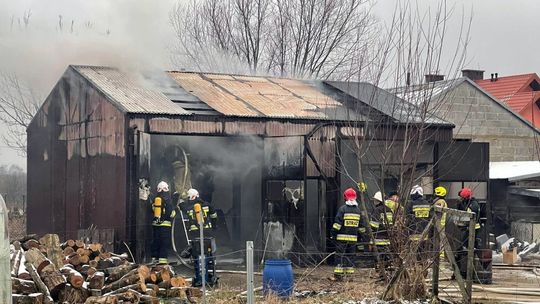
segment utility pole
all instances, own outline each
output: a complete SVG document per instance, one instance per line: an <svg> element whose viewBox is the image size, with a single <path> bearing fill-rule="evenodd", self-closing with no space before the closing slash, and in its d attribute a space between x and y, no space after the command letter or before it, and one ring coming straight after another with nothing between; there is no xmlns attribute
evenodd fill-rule
<svg viewBox="0 0 540 304"><path fill-rule="evenodd" d="M194 209L196 214L197 221L199 225L200 239L200 251L199 262L201 274L202 290L202 303L205 304L206 302L206 273L204 247L204 231L203 233L204 225L204 217L203 217L201 204L198 203L194 205Z"/></svg>
<svg viewBox="0 0 540 304"><path fill-rule="evenodd" d="M246 254L247 282L247 304L254 304L254 282L253 249L253 241L247 241L246 244Z"/></svg>

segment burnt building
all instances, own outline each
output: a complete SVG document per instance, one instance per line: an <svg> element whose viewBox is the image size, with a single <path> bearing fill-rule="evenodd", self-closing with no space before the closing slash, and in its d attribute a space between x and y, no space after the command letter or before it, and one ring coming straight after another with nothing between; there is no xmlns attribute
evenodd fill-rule
<svg viewBox="0 0 540 304"><path fill-rule="evenodd" d="M270 252L289 251L317 252L326 250L326 233L331 225L343 188L356 185L361 167L371 193L377 191L380 184L387 191L395 186L397 178L390 167L380 168L382 149L390 134L396 151L402 151L406 128L422 123L425 145L406 155L397 152L386 155L393 167L408 162L414 163L411 174L419 174L429 185L437 176L437 167L442 163L437 146L451 144L453 125L431 115L416 115L414 106L381 89L366 83L307 81L281 78L182 72L155 73L148 75L133 74L108 67L70 66L55 86L28 128L28 231L35 233L55 232L66 238L77 238L87 227L94 227L92 236L116 246L129 245L139 258L146 257L151 219L149 203L140 199L140 184L149 182L152 192L160 180L168 181L174 191L190 184L218 209L221 220L218 242L225 248L242 248L246 240L255 240L257 246ZM177 223L175 230L178 245L184 243L182 227ZM371 144L362 147L356 146L360 139Z"/></svg>

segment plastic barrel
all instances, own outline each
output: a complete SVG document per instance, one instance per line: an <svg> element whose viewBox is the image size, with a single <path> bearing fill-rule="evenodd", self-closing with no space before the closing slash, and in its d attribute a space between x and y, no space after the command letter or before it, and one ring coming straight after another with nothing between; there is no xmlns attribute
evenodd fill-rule
<svg viewBox="0 0 540 304"><path fill-rule="evenodd" d="M275 259L271 260L266 260L263 272L263 291L265 295L272 293L276 295L281 298L288 298L292 295L294 286L294 277L290 260L286 259Z"/></svg>

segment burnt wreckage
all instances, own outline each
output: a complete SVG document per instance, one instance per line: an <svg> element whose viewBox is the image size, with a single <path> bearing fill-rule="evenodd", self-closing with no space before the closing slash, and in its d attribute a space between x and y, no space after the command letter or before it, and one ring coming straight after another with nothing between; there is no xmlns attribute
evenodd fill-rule
<svg viewBox="0 0 540 304"><path fill-rule="evenodd" d="M152 192L159 180L166 180L176 192L193 185L218 210L220 222L216 237L221 252L242 248L247 240L254 240L256 248L266 250L266 255L286 255L291 252L316 253L327 251L327 236L343 190L358 183L359 154L354 144L361 138L371 141L363 153L362 164L370 192L375 192L382 177L387 192L396 184L396 177L389 171L380 171L378 152L391 130L397 152L387 156L400 163L399 149L406 125L425 123L426 145L414 153L419 159L413 170L437 179L437 167L455 165L455 159L442 160L439 147L451 145L453 125L431 115L427 118L415 114L414 106L371 84L296 80L292 79L204 73L170 72L140 76L108 67L70 66L55 86L28 128L28 231L34 233L59 233L62 238L76 238L89 227L95 227L91 238L119 247L125 243L130 246L139 260L149 256L151 214L149 205L140 199L141 184L148 184ZM467 170L477 170L477 162L473 162L448 182L466 182ZM185 244L182 225L175 225L176 244ZM486 149L476 149L476 158L482 157Z"/></svg>

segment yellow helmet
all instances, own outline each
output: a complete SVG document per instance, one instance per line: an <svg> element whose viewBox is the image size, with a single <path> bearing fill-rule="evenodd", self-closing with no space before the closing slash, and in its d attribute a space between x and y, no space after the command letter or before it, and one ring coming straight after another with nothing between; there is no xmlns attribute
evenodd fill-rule
<svg viewBox="0 0 540 304"><path fill-rule="evenodd" d="M444 187L440 186L434 189L434 192L436 196L442 197L446 196L447 192L447 191Z"/></svg>

